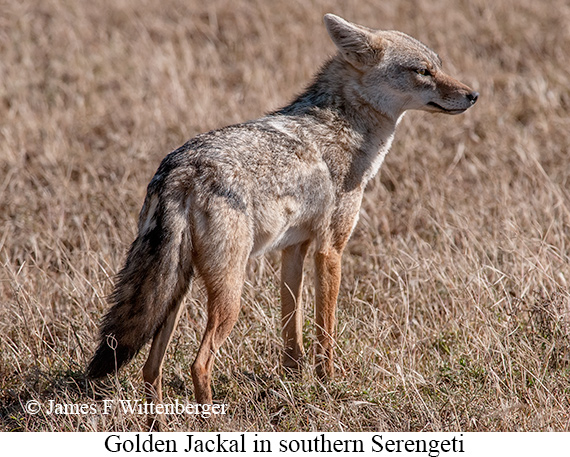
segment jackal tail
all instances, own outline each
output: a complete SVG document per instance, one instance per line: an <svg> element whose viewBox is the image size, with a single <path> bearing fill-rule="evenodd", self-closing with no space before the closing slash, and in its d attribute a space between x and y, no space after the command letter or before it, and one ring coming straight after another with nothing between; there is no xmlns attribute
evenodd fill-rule
<svg viewBox="0 0 570 457"><path fill-rule="evenodd" d="M91 378L99 378L116 371L135 356L147 341L151 339L161 327L170 313L183 298L189 287L193 274L190 237L187 222L176 209L169 210L164 204L150 205L145 204L140 219L146 218L148 223L139 225L139 234L130 247L125 264L117 277L114 290L108 299L112 305L103 319L100 335L100 343L86 371L87 376Z"/></svg>

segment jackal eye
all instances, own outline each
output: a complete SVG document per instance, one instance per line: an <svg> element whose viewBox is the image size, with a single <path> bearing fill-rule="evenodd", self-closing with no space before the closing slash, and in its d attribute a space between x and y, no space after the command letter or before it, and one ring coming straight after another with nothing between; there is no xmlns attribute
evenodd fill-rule
<svg viewBox="0 0 570 457"><path fill-rule="evenodd" d="M432 75L430 71L426 68L420 68L415 70L417 74L421 75L422 76L430 76Z"/></svg>

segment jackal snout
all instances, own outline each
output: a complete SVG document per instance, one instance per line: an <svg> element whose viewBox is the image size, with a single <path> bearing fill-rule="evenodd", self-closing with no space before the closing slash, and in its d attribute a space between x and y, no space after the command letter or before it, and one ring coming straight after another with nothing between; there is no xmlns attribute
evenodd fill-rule
<svg viewBox="0 0 570 457"><path fill-rule="evenodd" d="M441 71L434 72L430 75L434 88L423 110L434 112L442 112L448 114L460 114L475 104L480 94L468 86L453 78L445 74Z"/></svg>

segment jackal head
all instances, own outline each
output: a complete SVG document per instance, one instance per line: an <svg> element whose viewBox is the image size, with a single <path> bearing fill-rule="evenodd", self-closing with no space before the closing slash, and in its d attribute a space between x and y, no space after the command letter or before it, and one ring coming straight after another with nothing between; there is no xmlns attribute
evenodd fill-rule
<svg viewBox="0 0 570 457"><path fill-rule="evenodd" d="M476 102L479 94L442 71L442 61L436 53L415 39L401 32L372 30L366 27L350 23L335 15L328 14L323 17L329 34L339 51L340 56L355 70L357 77L352 79L351 86L361 100L371 105L376 110L396 119L406 110L413 109L439 113L454 114L462 113Z"/></svg>

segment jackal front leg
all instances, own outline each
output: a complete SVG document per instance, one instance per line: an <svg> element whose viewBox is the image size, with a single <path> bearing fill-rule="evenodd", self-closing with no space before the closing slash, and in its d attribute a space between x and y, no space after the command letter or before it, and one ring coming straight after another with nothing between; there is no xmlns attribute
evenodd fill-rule
<svg viewBox="0 0 570 457"><path fill-rule="evenodd" d="M317 376L322 379L333 376L334 371L333 358L333 350L335 335L335 327L336 319L335 315L337 298L340 286L341 270L341 260L342 252L333 248L323 252L317 251L315 255L316 279L316 323L317 345L315 351L315 365Z"/></svg>
<svg viewBox="0 0 570 457"><path fill-rule="evenodd" d="M303 319L302 298L303 266L308 247L310 243L306 242L298 245L291 246L283 250L282 255L281 284L282 319L282 333L284 344L283 366L285 370L294 374L298 374L301 368L302 360L304 354L302 329Z"/></svg>

